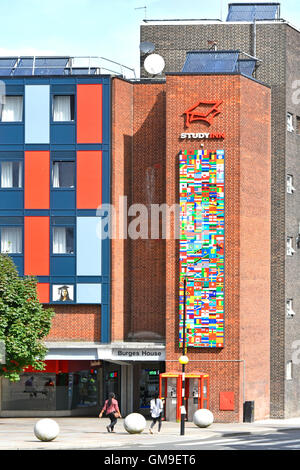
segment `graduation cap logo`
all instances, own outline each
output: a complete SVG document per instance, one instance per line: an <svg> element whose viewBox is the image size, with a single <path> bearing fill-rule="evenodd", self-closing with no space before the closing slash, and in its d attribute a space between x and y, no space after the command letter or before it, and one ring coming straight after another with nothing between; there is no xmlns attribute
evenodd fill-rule
<svg viewBox="0 0 300 470"><path fill-rule="evenodd" d="M197 104L186 110L186 111L182 114L186 116L185 125L188 128L193 121L204 121L210 125L215 117L222 112L217 108L224 102L221 100L210 101L204 100L200 100Z"/></svg>

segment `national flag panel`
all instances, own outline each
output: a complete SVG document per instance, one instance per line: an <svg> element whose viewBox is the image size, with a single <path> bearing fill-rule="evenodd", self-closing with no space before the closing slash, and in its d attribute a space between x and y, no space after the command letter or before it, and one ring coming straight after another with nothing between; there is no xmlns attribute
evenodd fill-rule
<svg viewBox="0 0 300 470"><path fill-rule="evenodd" d="M179 315L180 319L179 328L179 340L182 345L183 327L183 274L188 274L186 298L186 313L187 345L195 347L211 347L218 348L224 346L224 230L224 201L225 155L223 149L212 152L205 150L189 151L185 150L179 154L180 196L180 272Z"/></svg>

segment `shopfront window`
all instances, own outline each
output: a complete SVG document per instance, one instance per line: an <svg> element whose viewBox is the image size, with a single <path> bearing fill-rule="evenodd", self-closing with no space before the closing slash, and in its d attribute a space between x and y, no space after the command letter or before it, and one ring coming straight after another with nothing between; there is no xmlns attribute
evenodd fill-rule
<svg viewBox="0 0 300 470"><path fill-rule="evenodd" d="M30 373L21 374L20 381L16 382L11 382L8 380L3 380L2 391L2 410L8 411L13 410L52 411L56 410L56 374L40 373L36 374Z"/></svg>
<svg viewBox="0 0 300 470"><path fill-rule="evenodd" d="M38 411L75 410L73 409L96 407L98 404L98 390L97 369L91 370L92 369L69 373L61 373L57 374L51 373L25 373L21 375L19 382L11 382L6 379L2 381L2 411L20 411L18 410Z"/></svg>
<svg viewBox="0 0 300 470"><path fill-rule="evenodd" d="M81 371L71 374L70 375L69 387L72 398L71 409L81 408L85 408L90 407L97 406L98 388L97 373L97 369L92 371Z"/></svg>
<svg viewBox="0 0 300 470"><path fill-rule="evenodd" d="M159 373L160 373L159 369L150 369L146 368L141 370L140 383L140 407L141 409L150 407L150 401L155 395L159 393Z"/></svg>

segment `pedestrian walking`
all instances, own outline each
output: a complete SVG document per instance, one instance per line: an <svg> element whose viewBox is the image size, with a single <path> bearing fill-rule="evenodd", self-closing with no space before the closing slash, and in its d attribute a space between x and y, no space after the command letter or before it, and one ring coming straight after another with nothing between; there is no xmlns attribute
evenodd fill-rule
<svg viewBox="0 0 300 470"><path fill-rule="evenodd" d="M122 418L121 414L119 409L118 402L115 398L115 394L114 393L110 393L108 398L105 402L104 406L99 415L100 419L105 411L106 415L110 420L110 424L106 427L108 432L114 432L114 426L115 426L117 422L117 418Z"/></svg>
<svg viewBox="0 0 300 470"><path fill-rule="evenodd" d="M160 432L161 428L161 420L163 409L163 403L161 399L159 398L158 393L156 393L154 398L151 400L150 404L150 408L152 420L149 430L150 433L153 434L152 428L155 426L156 422L158 422L158 432Z"/></svg>

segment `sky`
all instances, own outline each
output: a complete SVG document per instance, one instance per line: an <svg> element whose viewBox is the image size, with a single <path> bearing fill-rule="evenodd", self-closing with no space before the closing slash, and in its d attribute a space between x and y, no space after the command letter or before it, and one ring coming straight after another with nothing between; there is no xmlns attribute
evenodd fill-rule
<svg viewBox="0 0 300 470"><path fill-rule="evenodd" d="M101 56L135 69L138 77L139 63L139 29L143 19L164 19L221 18L221 12L225 21L229 2L225 0L0 0L0 55L55 55L78 56ZM300 28L300 0L281 0L281 16L292 23L296 27ZM229 0L233 3L238 0Z"/></svg>

